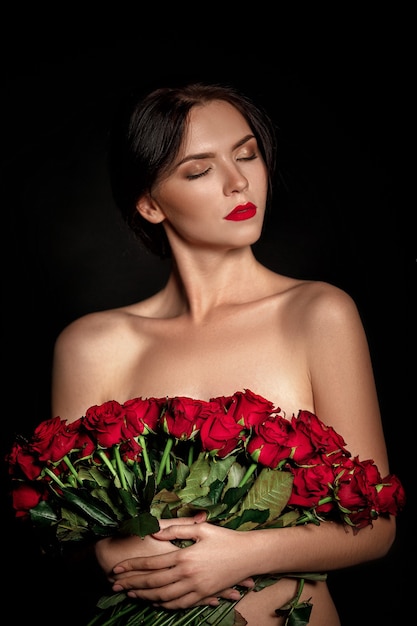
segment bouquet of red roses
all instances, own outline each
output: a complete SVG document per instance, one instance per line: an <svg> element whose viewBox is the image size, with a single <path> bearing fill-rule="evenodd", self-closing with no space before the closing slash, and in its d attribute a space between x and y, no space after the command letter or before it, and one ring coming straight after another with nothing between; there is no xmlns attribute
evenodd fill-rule
<svg viewBox="0 0 417 626"><path fill-rule="evenodd" d="M406 503L403 487L395 474L382 478L372 460L361 461L346 449L344 440L334 429L325 425L310 411L301 411L289 420L271 402L249 390L203 401L184 397L133 399L121 404L114 400L89 408L84 416L69 424L59 417L48 419L38 425L28 440L18 436L6 458L12 485L12 502L18 518L28 519L48 537L48 545L102 538L116 533L143 537L160 529L158 519L188 516L204 509L209 522L237 530L281 527L332 520L351 526L357 532L381 515L397 514ZM138 601L133 602L124 594L112 594L99 601L100 612L89 625L113 626L124 624L218 624L223 626L235 624L234 603L223 600L218 607L198 607L184 611L166 611ZM294 575L301 580L296 597L278 612L285 615L288 626L307 624L313 606L308 602L298 602L305 579L325 579L325 574L306 573ZM281 576L259 576L256 589L277 581Z"/></svg>

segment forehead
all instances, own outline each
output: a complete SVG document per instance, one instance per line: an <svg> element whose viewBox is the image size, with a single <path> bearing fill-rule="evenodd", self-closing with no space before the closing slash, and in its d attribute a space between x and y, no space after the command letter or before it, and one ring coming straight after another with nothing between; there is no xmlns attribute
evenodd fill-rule
<svg viewBox="0 0 417 626"><path fill-rule="evenodd" d="M224 147L233 145L243 137L251 132L250 126L244 117L234 106L227 102L218 100L216 100L200 105L196 105L190 110L187 127L184 137L182 149L183 154L205 152L213 152Z"/></svg>

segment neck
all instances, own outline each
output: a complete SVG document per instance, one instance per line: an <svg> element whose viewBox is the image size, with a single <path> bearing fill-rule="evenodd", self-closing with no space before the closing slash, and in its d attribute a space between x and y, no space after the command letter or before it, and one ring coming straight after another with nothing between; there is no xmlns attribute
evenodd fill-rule
<svg viewBox="0 0 417 626"><path fill-rule="evenodd" d="M165 301L170 303L170 307L178 315L186 313L196 320L201 320L205 318L215 309L222 306L247 302L256 298L256 290L259 285L260 275L267 271L256 259L250 246L242 249L228 251L220 255L211 251L187 257L183 255L173 261L172 270L163 291Z"/></svg>

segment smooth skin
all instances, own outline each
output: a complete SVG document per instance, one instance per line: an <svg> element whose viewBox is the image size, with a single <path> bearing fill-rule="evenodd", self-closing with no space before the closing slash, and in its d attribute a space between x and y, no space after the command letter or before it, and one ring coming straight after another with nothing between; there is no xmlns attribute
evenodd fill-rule
<svg viewBox="0 0 417 626"><path fill-rule="evenodd" d="M164 289L144 301L116 309L86 315L69 325L56 340L53 370L53 414L75 421L92 405L114 399L122 403L133 397L186 396L206 400L247 388L269 399L290 417L301 409L312 411L342 435L351 454L375 461L383 477L390 472L368 345L358 311L349 294L325 282L299 280L277 274L256 261L251 247L260 237L264 217L267 188L267 170L246 120L233 106L220 100L192 107L189 124L175 168L137 202L137 210L149 221L163 224L173 251L173 268ZM335 570L380 558L388 553L395 536L395 519L380 518L357 534L337 523L247 532L235 531L209 524L201 517L161 521L161 530L153 537L100 540L96 546L97 559L116 591L126 589L132 597L144 598L167 608L176 609L217 602L218 597L236 598L233 586L238 583L251 587L256 574ZM284 622L273 612L296 593L296 580L286 578L260 592L247 594L237 607L250 626L278 626ZM302 598L313 603L310 626L337 626L341 623L325 582L306 583ZM241 222L224 219L237 206L250 202L257 206L256 216ZM176 538L195 540L194 545L179 550L169 541Z"/></svg>

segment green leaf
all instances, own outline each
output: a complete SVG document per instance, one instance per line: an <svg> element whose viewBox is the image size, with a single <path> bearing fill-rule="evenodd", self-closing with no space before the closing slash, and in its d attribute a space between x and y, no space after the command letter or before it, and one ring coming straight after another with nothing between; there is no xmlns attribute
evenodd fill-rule
<svg viewBox="0 0 417 626"><path fill-rule="evenodd" d="M97 467L95 466L88 468L80 466L78 473L79 477L83 482L86 480L93 481L98 485L104 488L108 488L112 481L108 475L108 473L105 473Z"/></svg>
<svg viewBox="0 0 417 626"><path fill-rule="evenodd" d="M157 492L153 499L152 504L153 506L161 502L166 503L177 503L177 504L181 503L181 499L179 497L177 493L163 489Z"/></svg>
<svg viewBox="0 0 417 626"><path fill-rule="evenodd" d="M260 591L266 587L276 583L282 578L286 578L288 576L285 574L276 574L268 576L262 576L255 579L255 586L253 587L253 591Z"/></svg>
<svg viewBox="0 0 417 626"><path fill-rule="evenodd" d="M108 489L101 487L96 487L91 490L91 495L96 499L104 503L113 514L115 518L119 519L123 519L124 515L123 507L120 506L120 499L118 494L119 492L112 483Z"/></svg>
<svg viewBox="0 0 417 626"><path fill-rule="evenodd" d="M31 521L37 526L42 527L46 527L51 526L59 521L59 517L56 512L50 504L46 501L40 501L37 506L29 510Z"/></svg>
<svg viewBox="0 0 417 626"><path fill-rule="evenodd" d="M132 494L132 493L127 490L123 489L118 489L118 493L121 499L128 514L133 517L138 513L138 503L136 499Z"/></svg>
<svg viewBox="0 0 417 626"><path fill-rule="evenodd" d="M98 608L105 609L117 605L126 600L126 593L116 593L100 597L96 605Z"/></svg>
<svg viewBox="0 0 417 626"><path fill-rule="evenodd" d="M59 528L72 528L80 530L88 529L89 525L89 520L75 511L62 506L61 513L62 516L59 522Z"/></svg>
<svg viewBox="0 0 417 626"><path fill-rule="evenodd" d="M224 509L225 508L223 504L212 503L208 498L206 502L203 497L191 503L187 503L179 507L176 512L176 517L187 517L195 515L199 511L203 510L207 512L208 516L208 520L212 521L218 519L221 515Z"/></svg>
<svg viewBox="0 0 417 626"><path fill-rule="evenodd" d="M288 511L281 515L276 519L268 522L264 527L273 528L280 528L297 525L296 524L301 515L297 509L292 511Z"/></svg>
<svg viewBox="0 0 417 626"><path fill-rule="evenodd" d="M218 479L215 479L210 485L209 490L209 494L208 496L212 503L213 502L219 502L223 493L225 486L223 482Z"/></svg>
<svg viewBox="0 0 417 626"><path fill-rule="evenodd" d="M178 488L182 488L186 484L186 480L190 472L190 467L185 463L178 459L177 458L176 465L175 481L174 483Z"/></svg>
<svg viewBox="0 0 417 626"><path fill-rule="evenodd" d="M289 614L288 619L286 622L286 626L307 626L310 620L310 617L313 606L310 602L304 602L297 605Z"/></svg>
<svg viewBox="0 0 417 626"><path fill-rule="evenodd" d="M146 474L146 481L144 490L143 490L141 506L142 509L149 508L152 502L156 489L156 480L154 474Z"/></svg>
<svg viewBox="0 0 417 626"><path fill-rule="evenodd" d="M186 486L178 491L177 494L184 503L191 502L198 497L205 496L209 493L210 489L209 484L205 484L210 472L210 465L208 460L202 452L191 466L189 475L186 481Z"/></svg>
<svg viewBox="0 0 417 626"><path fill-rule="evenodd" d="M105 526L117 527L117 522L112 515L111 511L107 505L91 495L87 490L81 489L66 488L63 492L63 496L67 501L78 509L83 514L93 521Z"/></svg>
<svg viewBox="0 0 417 626"><path fill-rule="evenodd" d="M248 530L253 529L264 523L268 519L269 515L269 509L262 510L256 509L247 509L243 511L242 515L236 516L226 522L220 524L224 527L236 530Z"/></svg>
<svg viewBox="0 0 417 626"><path fill-rule="evenodd" d="M144 512L123 522L120 526L120 533L127 535L136 535L142 537L159 531L160 527L157 519L148 512Z"/></svg>
<svg viewBox="0 0 417 626"><path fill-rule="evenodd" d="M240 511L247 509L259 508L260 509L269 509L270 513L270 519L277 518L285 508L291 495L293 481L293 477L291 473L277 470L271 470L264 468L260 473L251 488L243 502Z"/></svg>
<svg viewBox="0 0 417 626"><path fill-rule="evenodd" d="M206 480L210 485L214 480L218 480L224 483L233 465L240 467L236 461L234 456L230 456L223 459L212 460L210 464L210 470ZM199 456L203 456L205 454L201 452ZM191 466L191 472L192 472L194 466ZM242 477L244 472L242 467ZM237 479L237 471L235 475Z"/></svg>
<svg viewBox="0 0 417 626"><path fill-rule="evenodd" d="M154 507L153 504L150 511L152 515L158 519L172 519L175 517L172 512L171 513L170 507L163 503L160 503Z"/></svg>
<svg viewBox="0 0 417 626"><path fill-rule="evenodd" d="M227 490L224 495L222 502L226 504L230 512L234 506L240 502L242 498L251 486L251 482L247 482L244 486L240 487L234 487Z"/></svg>
<svg viewBox="0 0 417 626"><path fill-rule="evenodd" d="M69 542L80 541L84 540L89 533L89 529L80 527L73 527L69 528L67 527L63 527L59 524L56 531L56 535L57 539L61 542Z"/></svg>
<svg viewBox="0 0 417 626"><path fill-rule="evenodd" d="M260 473L251 487L238 510L230 519L226 519L222 526L235 529L244 530L250 530L262 524L275 520L286 506L291 493L293 478L291 473L264 468ZM262 511L262 515L257 516L251 513L245 517L244 513L249 510Z"/></svg>

